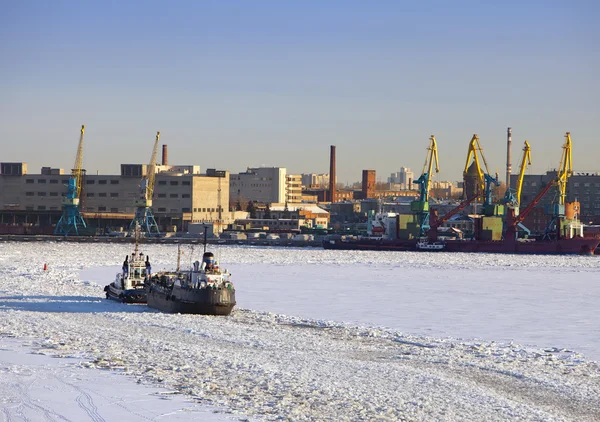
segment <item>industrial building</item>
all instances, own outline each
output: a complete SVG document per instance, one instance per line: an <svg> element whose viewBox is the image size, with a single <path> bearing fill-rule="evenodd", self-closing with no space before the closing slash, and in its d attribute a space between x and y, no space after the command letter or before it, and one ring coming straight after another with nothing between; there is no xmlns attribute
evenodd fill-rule
<svg viewBox="0 0 600 422"><path fill-rule="evenodd" d="M578 202L580 206L579 219L586 224L598 224L600 219L600 174L596 173L576 173L569 177L566 190L568 203L573 203ZM525 175L523 179L521 199L523 206L527 206L540 190L555 179L557 175L557 171L549 171L544 174L532 175ZM548 194L542 198L537 206L541 210L532 212L532 216L536 219L535 226L542 226L549 221L549 217L545 216L543 210L556 199L556 189L551 189ZM518 175L511 175L510 178L512 187L516 184Z"/></svg>
<svg viewBox="0 0 600 422"><path fill-rule="evenodd" d="M158 165L156 171L153 210L158 223L163 231L185 230L188 222L212 222L225 225L234 221L234 214L229 211L229 172L210 169L201 175L199 166L178 166ZM28 174L26 163L0 163L0 224L28 224L45 227L51 226L57 222L61 214L61 202L66 190L65 186L69 181L69 175L64 173L63 169L44 167L39 174ZM114 227L127 227L135 212L135 200L139 196L141 179L146 175L147 164L122 164L120 175L84 175L80 198L80 210L84 218L92 221L92 225L103 229L107 226Z"/></svg>

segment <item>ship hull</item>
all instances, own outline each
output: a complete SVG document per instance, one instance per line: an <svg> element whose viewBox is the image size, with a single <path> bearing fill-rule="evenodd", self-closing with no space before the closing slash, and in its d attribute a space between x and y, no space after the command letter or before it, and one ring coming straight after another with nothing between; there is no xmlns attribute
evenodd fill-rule
<svg viewBox="0 0 600 422"><path fill-rule="evenodd" d="M336 239L334 240L327 240L323 241L323 249L340 250L363 250L374 251L378 250L383 251L412 251L416 250L417 240L408 240L404 241L400 240L378 239L369 239L347 240Z"/></svg>
<svg viewBox="0 0 600 422"><path fill-rule="evenodd" d="M563 255L567 254L592 255L600 243L600 239L584 238L571 238L573 239L517 241L448 240L444 242L445 247L439 251L446 252L496 253L521 254L554 254ZM417 242L408 240L383 240L369 239L345 240L336 239L323 241L323 249L343 250L420 251L429 251L417 248Z"/></svg>
<svg viewBox="0 0 600 422"><path fill-rule="evenodd" d="M214 289L210 288L187 288L176 286L169 287L161 285L157 283L151 283L147 289L147 306L169 313L193 314L214 315L229 315L233 309L236 303L235 296L235 290L231 290L223 288Z"/></svg>
<svg viewBox="0 0 600 422"><path fill-rule="evenodd" d="M527 254L552 254L563 255L567 254L588 255L592 255L598 246L600 240L596 239L582 238L574 238L570 239L548 240L516 241L485 241L463 240L450 240L445 242L445 251L450 252L494 253Z"/></svg>
<svg viewBox="0 0 600 422"><path fill-rule="evenodd" d="M127 303L147 303L147 297L146 290L142 287L143 288L126 289L124 290L117 287L112 283L104 287L104 291L106 292L106 298L120 302Z"/></svg>

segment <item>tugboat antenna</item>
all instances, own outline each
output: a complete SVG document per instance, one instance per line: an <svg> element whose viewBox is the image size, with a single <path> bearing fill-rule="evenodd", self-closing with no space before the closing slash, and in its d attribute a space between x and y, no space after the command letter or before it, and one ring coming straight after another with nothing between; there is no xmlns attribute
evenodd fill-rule
<svg viewBox="0 0 600 422"><path fill-rule="evenodd" d="M203 241L204 248L203 252L206 252L207 238L207 227L208 226L204 225L204 243Z"/></svg>
<svg viewBox="0 0 600 422"><path fill-rule="evenodd" d="M178 243L178 250L177 263L176 272L178 273L180 270L180 260L181 254L180 250L180 246Z"/></svg>
<svg viewBox="0 0 600 422"><path fill-rule="evenodd" d="M138 252L139 241L140 233L140 228L139 223L136 222L134 237L135 237L135 246L134 253L137 258Z"/></svg>

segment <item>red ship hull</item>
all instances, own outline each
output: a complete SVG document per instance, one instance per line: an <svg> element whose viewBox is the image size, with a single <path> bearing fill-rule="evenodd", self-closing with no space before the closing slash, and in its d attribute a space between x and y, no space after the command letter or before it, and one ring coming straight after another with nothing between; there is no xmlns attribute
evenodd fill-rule
<svg viewBox="0 0 600 422"><path fill-rule="evenodd" d="M548 240L501 241L486 241L464 240L450 240L445 242L445 251L452 252L498 253L531 254L568 254L591 255L599 245L600 239L586 238L574 238L570 239Z"/></svg>
<svg viewBox="0 0 600 422"><path fill-rule="evenodd" d="M445 248L441 251L450 252L493 253L532 254L569 254L592 255L600 243L600 239L588 238L571 238L573 239L545 240L503 241L459 240L445 240ZM337 239L323 241L323 249L350 250L358 250L405 251L417 251L417 240L398 240L368 239L345 240Z"/></svg>
<svg viewBox="0 0 600 422"><path fill-rule="evenodd" d="M416 240L407 240L405 241L399 240L379 239L367 238L360 238L362 239L342 240L343 239L327 240L323 241L323 245L324 249L345 250L367 250L372 251L376 250L385 251L415 251L417 242Z"/></svg>

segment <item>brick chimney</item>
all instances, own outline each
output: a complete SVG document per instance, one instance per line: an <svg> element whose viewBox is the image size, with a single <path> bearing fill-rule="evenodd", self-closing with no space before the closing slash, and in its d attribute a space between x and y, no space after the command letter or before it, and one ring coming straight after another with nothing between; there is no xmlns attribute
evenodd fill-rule
<svg viewBox="0 0 600 422"><path fill-rule="evenodd" d="M164 144L162 146L162 164L163 166L167 166L168 164L168 151L167 146L168 145Z"/></svg>
<svg viewBox="0 0 600 422"><path fill-rule="evenodd" d="M333 145L331 145L330 150L330 173L329 199L331 203L335 202L336 194L336 147Z"/></svg>

